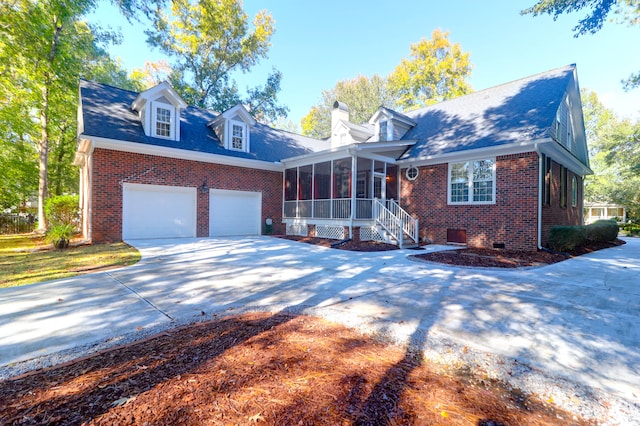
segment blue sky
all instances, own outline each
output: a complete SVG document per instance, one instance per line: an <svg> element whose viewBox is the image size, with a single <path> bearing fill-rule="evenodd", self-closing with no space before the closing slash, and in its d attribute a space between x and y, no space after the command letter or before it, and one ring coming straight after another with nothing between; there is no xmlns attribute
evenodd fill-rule
<svg viewBox="0 0 640 426"><path fill-rule="evenodd" d="M549 16L520 16L519 11L534 4L536 0L503 0L483 2L469 0L380 2L353 0L296 1L292 0L249 0L244 2L244 9L251 18L261 9L270 10L277 24L268 59L262 61L247 74L234 75L240 90L263 84L273 66L283 73L282 89L278 100L290 108L289 119L299 125L300 120L320 98L322 90L334 87L336 82L362 75L388 75L410 51L410 45L428 37L436 27L450 32L449 39L460 44L464 52L470 52L473 69L471 83L475 91L576 62L581 87L595 91L603 103L622 116L640 118L640 88L625 94L619 81L640 69L640 26L631 27L609 22L598 33L574 38L571 30L584 13L564 15L555 21ZM120 29L124 37L123 44L110 49L112 56L121 58L126 68L142 67L145 61L162 59L162 55L146 46L143 24L130 25L112 8L104 6L88 20Z"/></svg>

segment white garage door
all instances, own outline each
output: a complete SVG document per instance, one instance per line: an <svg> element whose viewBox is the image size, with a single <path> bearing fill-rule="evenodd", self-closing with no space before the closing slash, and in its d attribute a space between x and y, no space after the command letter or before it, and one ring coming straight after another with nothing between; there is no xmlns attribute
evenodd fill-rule
<svg viewBox="0 0 640 426"><path fill-rule="evenodd" d="M261 211L262 197L260 192L253 192L210 189L210 236L228 236L251 235L259 235L261 227Z"/></svg>
<svg viewBox="0 0 640 426"><path fill-rule="evenodd" d="M196 237L196 199L197 193L195 188L134 184L124 183L123 188L123 239L171 238L182 237Z"/></svg>

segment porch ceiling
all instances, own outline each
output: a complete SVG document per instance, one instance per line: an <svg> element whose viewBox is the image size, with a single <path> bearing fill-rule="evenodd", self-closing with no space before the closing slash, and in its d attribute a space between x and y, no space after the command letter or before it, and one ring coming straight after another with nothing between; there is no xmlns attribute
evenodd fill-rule
<svg viewBox="0 0 640 426"><path fill-rule="evenodd" d="M326 150L289 158L280 161L286 168L310 163L327 161L347 157L354 155L365 158L378 159L393 164L405 152L407 148L414 145L417 141L415 140L402 140L398 141L372 142L357 143L334 148Z"/></svg>

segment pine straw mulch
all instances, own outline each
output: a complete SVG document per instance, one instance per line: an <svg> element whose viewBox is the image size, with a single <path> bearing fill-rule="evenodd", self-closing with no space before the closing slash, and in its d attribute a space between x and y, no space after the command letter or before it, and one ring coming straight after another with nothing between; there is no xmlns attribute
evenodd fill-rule
<svg viewBox="0 0 640 426"><path fill-rule="evenodd" d="M142 341L106 351L63 365L0 382L0 423L18 425L44 424L131 425L237 425L256 424L279 425L538 425L585 425L589 423L554 407L552 400L540 401L497 381L471 375L468 370L443 369L424 361L417 354L397 346L385 345L346 327L313 317L284 314L253 313L227 317L170 330Z"/></svg>

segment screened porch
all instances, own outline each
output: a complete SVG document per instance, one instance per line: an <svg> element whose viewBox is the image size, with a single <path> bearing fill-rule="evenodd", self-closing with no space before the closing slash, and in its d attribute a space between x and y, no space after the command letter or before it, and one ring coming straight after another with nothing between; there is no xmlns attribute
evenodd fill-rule
<svg viewBox="0 0 640 426"><path fill-rule="evenodd" d="M386 162L367 158L353 156L287 168L284 174L284 199L283 218L326 219L348 220L353 219L369 220L374 218L374 200L389 200L398 198L398 166Z"/></svg>

